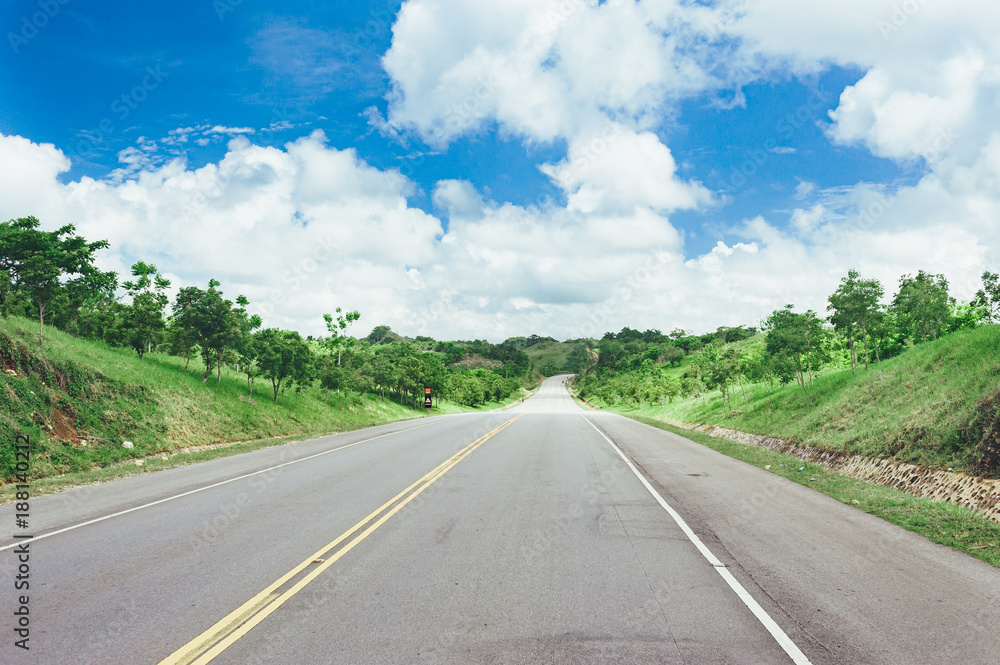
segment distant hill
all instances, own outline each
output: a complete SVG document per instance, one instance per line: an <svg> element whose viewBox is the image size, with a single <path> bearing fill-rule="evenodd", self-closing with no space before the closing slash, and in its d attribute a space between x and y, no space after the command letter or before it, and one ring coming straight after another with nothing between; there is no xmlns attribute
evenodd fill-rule
<svg viewBox="0 0 1000 665"><path fill-rule="evenodd" d="M591 347L587 340L574 340L559 342L551 338L542 338L542 340L522 349L532 362L535 371L544 376L551 376L562 372L577 373L583 370L591 360L593 354L589 351Z"/></svg>

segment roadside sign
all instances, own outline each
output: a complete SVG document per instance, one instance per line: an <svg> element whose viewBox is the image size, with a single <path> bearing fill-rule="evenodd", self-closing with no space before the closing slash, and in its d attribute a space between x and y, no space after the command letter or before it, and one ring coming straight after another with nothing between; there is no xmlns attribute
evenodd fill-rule
<svg viewBox="0 0 1000 665"><path fill-rule="evenodd" d="M428 409L432 407L432 393L431 388L425 386L425 397L424 406Z"/></svg>

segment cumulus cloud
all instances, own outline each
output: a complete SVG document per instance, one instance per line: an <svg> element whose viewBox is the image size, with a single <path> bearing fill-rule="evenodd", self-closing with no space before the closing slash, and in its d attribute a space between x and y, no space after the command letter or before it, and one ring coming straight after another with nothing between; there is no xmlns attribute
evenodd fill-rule
<svg viewBox="0 0 1000 665"><path fill-rule="evenodd" d="M408 0L400 10L383 64L391 80L388 113L367 112L378 131L401 140L416 136L443 150L462 135L496 131L530 145L566 146L565 156L538 167L565 194L566 204L519 205L494 200L465 179L441 180L430 193L436 217L409 204L417 186L397 171L373 168L353 151L332 148L318 131L277 148L254 145L248 128L205 124L171 131L175 143L229 140L224 158L199 168L159 158L151 142L122 153L122 167L107 179L59 182L70 163L56 147L0 134L0 218L37 214L49 228L72 220L87 237L110 239L113 250L101 261L120 272L139 257L191 284L219 278L228 294L246 293L271 324L320 333L322 313L339 305L361 309L367 325L387 323L405 334L500 339L534 332L562 337L595 335L624 326L702 330L757 321L787 302L824 312L826 297L851 266L893 288L899 275L921 268L948 275L958 298L971 297L983 269L1000 267L1000 136L995 120L1000 91L1000 9L984 0L955 4L877 0L767 0L691 3L678 0L464 2L460 0ZM860 72L842 92L825 128L829 141L922 169L915 183L851 183L825 188L801 178L786 211L762 211L730 229L711 250L692 257L670 216L694 209L708 220L725 201L678 166L664 131L685 99L698 99L707 106L740 108L741 91L728 104L717 101L743 85L819 74L835 65ZM334 36L284 22L261 32L256 53L277 68L296 34L310 38L304 57L335 79L343 75ZM323 95L330 84L321 77L296 82ZM772 151L789 155L796 146L781 146Z"/></svg>
<svg viewBox="0 0 1000 665"><path fill-rule="evenodd" d="M616 124L609 124L603 131L578 136L570 144L568 158L557 164L542 165L541 169L568 194L570 209L585 213L630 211L644 207L667 212L679 209L692 209L711 200L711 193L699 183L682 182L677 176L677 166L669 149L653 134L648 132L638 133L626 129Z"/></svg>
<svg viewBox="0 0 1000 665"><path fill-rule="evenodd" d="M393 31L393 44L382 60L392 80L389 122L398 129L414 129L431 143L444 144L465 133L478 131L485 123L498 122L507 131L535 142L573 137L610 117L643 126L656 121L667 102L704 88L711 78L683 42L668 33L669 27L683 19L675 2L613 2L607 3L516 0L500 3L470 3L459 0L420 0L404 3Z"/></svg>

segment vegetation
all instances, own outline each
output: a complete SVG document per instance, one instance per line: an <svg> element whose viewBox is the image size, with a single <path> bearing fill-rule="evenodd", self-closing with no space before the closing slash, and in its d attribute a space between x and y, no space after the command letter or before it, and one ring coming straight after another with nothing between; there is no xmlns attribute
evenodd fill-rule
<svg viewBox="0 0 1000 665"><path fill-rule="evenodd" d="M665 336L657 331L607 333L599 344L599 361L575 380L579 396L598 404L655 418L716 424L823 448L877 457L888 457L938 468L953 468L991 476L1000 475L1000 399L1000 328L992 323L1000 293L992 273L983 274L984 287L971 303L956 304L947 294L947 283L941 275L903 276L899 291L888 306L878 304L882 286L851 271L830 298L827 324L814 312L797 313L791 305L777 310L757 329L749 327L723 328L707 335L691 336L680 330Z"/></svg>
<svg viewBox="0 0 1000 665"><path fill-rule="evenodd" d="M303 339L297 331L261 327L262 319L249 313L249 300L242 295L228 300L217 280L209 280L207 288L181 287L171 304L165 290L171 285L152 265L139 260L131 268L131 279L119 285L116 273L102 273L93 268L94 252L107 247L106 241L88 242L67 226L54 232L38 231L39 221L29 217L0 224L0 357L4 366L0 436L11 441L17 432L30 434L36 447L34 477L102 467L187 446L296 434L319 433L418 415L429 387L437 410L488 407L520 395L534 379L530 359L514 344L491 344L485 341L438 342L425 336L410 341L379 325L366 340L356 340L348 331L362 316L357 310L323 315L329 337ZM10 480L14 465L7 448L0 455L0 481ZM267 401L254 398L254 382L261 377L271 385ZM37 316L39 337L29 341L23 317ZM58 329L44 335L46 320Z"/></svg>
<svg viewBox="0 0 1000 665"><path fill-rule="evenodd" d="M536 372L543 376L552 376L561 372L572 373L582 372L590 362L592 353L591 348L596 343L592 340L570 340L563 342L559 342L550 337L540 337L533 335L529 337L517 337L506 340L504 344L511 344L523 350L530 360Z"/></svg>

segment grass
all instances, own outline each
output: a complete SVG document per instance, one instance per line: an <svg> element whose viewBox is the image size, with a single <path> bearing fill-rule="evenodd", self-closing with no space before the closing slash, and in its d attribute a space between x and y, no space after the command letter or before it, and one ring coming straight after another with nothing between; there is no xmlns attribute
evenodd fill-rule
<svg viewBox="0 0 1000 665"><path fill-rule="evenodd" d="M203 365L194 358L186 371L184 359L157 354L139 358L133 351L75 338L56 329L46 328L44 345L38 345L37 324L24 318L0 319L0 354L4 367L0 389L0 441L10 442L21 432L31 437L33 490L105 480L280 443L406 419L473 410L442 400L433 410L415 409L369 395L367 402L358 394L325 396L319 388L286 391L275 404L270 382L257 380L252 398L243 377L224 369L220 383L214 375L202 384ZM13 480L13 446L0 445L0 483ZM185 448L245 441L239 445L177 456ZM142 468L129 462L144 459ZM132 448L122 446L130 440Z"/></svg>
<svg viewBox="0 0 1000 665"><path fill-rule="evenodd" d="M570 355L580 343L574 342L566 342L544 341L528 347L523 350L538 371L545 369L553 374L563 370L569 361Z"/></svg>
<svg viewBox="0 0 1000 665"><path fill-rule="evenodd" d="M600 405L620 409L639 416L718 425L816 447L872 457L891 458L928 467L968 470L976 463L978 439L999 415L986 400L1000 394L1000 326L993 325L958 332L910 349L899 356L853 374L850 369L829 370L815 377L814 385L810 388L811 407L797 383L778 388L773 394L775 409L770 406L766 385L746 386L747 403L738 385L731 392L732 412L727 414L719 390L703 398L675 399L672 403L624 408L591 400Z"/></svg>
<svg viewBox="0 0 1000 665"><path fill-rule="evenodd" d="M678 428L653 418L627 413L633 419L676 434L704 445L728 456L764 469L827 495L839 501L921 535L936 543L964 552L1000 568L1000 523L990 520L967 508L947 503L918 498L897 490L867 483L813 464L806 464L796 458L765 449Z"/></svg>

